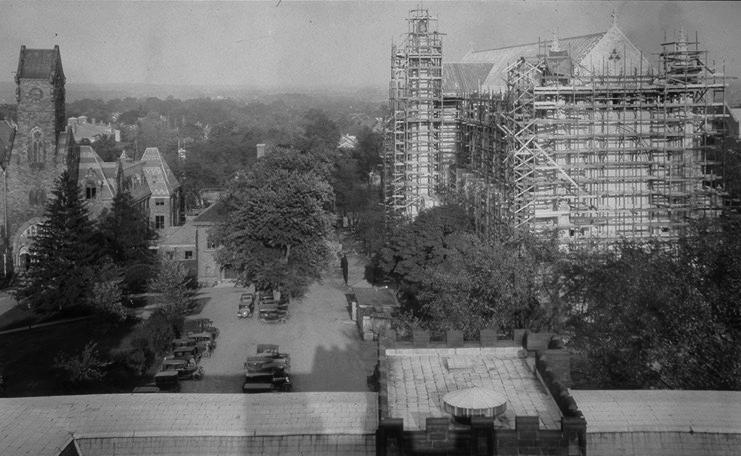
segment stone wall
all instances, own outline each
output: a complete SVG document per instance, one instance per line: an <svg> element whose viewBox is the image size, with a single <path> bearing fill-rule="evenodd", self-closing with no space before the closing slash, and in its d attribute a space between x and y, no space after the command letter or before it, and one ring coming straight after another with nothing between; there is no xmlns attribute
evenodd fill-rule
<svg viewBox="0 0 741 456"><path fill-rule="evenodd" d="M57 117L63 115L64 107L59 107L60 92L64 90L62 85L56 87L46 79L21 79L19 83L19 99L17 111L17 131L6 174L4 189L6 196L0 199L0 214L7 209L8 231L7 235L13 263L18 264L18 256L22 248L27 247L20 237L29 225L29 221L38 220L43 214L46 200L52 196L55 180L68 167L68 160L75 158L68 153L68 145L64 142L58 143Z"/></svg>

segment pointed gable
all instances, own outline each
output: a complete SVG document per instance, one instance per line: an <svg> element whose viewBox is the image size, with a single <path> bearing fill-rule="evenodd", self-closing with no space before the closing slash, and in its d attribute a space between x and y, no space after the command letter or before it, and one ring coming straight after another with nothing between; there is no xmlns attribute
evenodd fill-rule
<svg viewBox="0 0 741 456"><path fill-rule="evenodd" d="M636 47L620 29L615 22L605 34L579 59L573 58L576 64L575 75L623 75L646 74L651 70L651 65L640 50Z"/></svg>
<svg viewBox="0 0 741 456"><path fill-rule="evenodd" d="M481 64L486 63L492 65L488 73L480 84L481 88L485 90L496 91L504 90L506 86L507 67L521 58L532 59L536 58L542 51L551 47L553 41L541 41L532 43L478 51L470 51L462 58L465 64L477 63ZM580 62L604 36L606 32L559 39L558 44L559 48L568 52L572 60ZM455 69L448 68L449 73Z"/></svg>
<svg viewBox="0 0 741 456"><path fill-rule="evenodd" d="M16 83L21 79L43 79L52 81L58 78L64 79L64 75L62 67L59 47L57 45L52 49L28 49L24 46L21 46L20 54L16 76Z"/></svg>

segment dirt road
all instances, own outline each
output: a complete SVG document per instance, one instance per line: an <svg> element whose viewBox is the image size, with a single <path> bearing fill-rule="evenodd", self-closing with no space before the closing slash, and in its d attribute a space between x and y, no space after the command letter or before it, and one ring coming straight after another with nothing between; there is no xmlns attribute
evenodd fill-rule
<svg viewBox="0 0 741 456"><path fill-rule="evenodd" d="M182 383L182 392L215 392L232 393L241 391L244 361L247 356L255 354L257 343L279 344L281 352L288 352L291 357L291 370L295 391L367 391L366 377L372 372L376 359L376 343L361 341L358 331L347 310L346 294L338 261L321 283L314 283L304 298L292 302L289 308L290 318L286 323L272 324L264 323L255 316L250 319L238 319L236 315L240 295L246 290L235 287L219 287L202 289L198 297L208 300L198 317L210 318L220 330L217 347L211 356L202 360L206 376L200 381L186 381ZM358 257L349 254L351 283L362 276L362 263Z"/></svg>

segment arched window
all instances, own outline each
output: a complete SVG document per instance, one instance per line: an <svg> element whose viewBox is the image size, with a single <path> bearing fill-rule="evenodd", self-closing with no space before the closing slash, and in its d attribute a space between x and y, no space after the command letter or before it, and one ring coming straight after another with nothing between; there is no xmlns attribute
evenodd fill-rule
<svg viewBox="0 0 741 456"><path fill-rule="evenodd" d="M87 181L85 187L85 198L88 200L95 199L97 195L97 187L94 182L91 182Z"/></svg>
<svg viewBox="0 0 741 456"><path fill-rule="evenodd" d="M32 166L36 164L43 163L46 154L45 147L41 130L36 127L32 132L31 137L31 141L28 147L28 160L30 165Z"/></svg>

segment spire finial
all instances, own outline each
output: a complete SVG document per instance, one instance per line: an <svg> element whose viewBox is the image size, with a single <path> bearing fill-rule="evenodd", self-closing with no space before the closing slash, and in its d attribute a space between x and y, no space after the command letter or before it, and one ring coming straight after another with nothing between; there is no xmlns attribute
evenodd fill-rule
<svg viewBox="0 0 741 456"><path fill-rule="evenodd" d="M552 29L552 36L551 51L552 51L556 52L561 50L556 29Z"/></svg>
<svg viewBox="0 0 741 456"><path fill-rule="evenodd" d="M617 24L618 20L616 11L613 9L611 12L610 16L611 18L611 25L613 26L617 26Z"/></svg>

